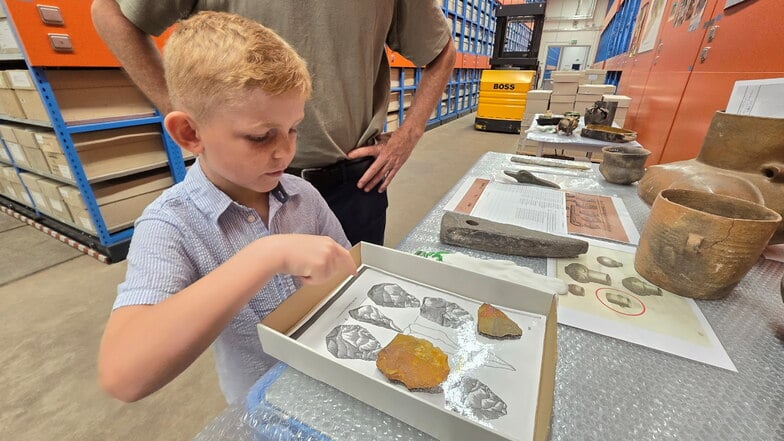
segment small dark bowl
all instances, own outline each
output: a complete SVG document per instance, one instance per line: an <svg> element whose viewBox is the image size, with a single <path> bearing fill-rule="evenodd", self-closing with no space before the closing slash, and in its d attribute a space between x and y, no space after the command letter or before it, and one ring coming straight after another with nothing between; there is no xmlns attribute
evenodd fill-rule
<svg viewBox="0 0 784 441"><path fill-rule="evenodd" d="M536 119L538 125L542 126L545 125L557 125L563 118L563 116L559 115L554 115L550 117L547 117L541 116Z"/></svg>

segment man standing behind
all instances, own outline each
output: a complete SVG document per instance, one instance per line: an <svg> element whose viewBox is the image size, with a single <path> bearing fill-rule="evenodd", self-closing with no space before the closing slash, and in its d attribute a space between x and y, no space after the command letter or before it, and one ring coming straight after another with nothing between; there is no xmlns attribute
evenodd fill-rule
<svg viewBox="0 0 784 441"><path fill-rule="evenodd" d="M165 116L171 108L159 52L149 35L158 35L178 20L201 10L221 10L249 17L274 30L306 60L313 78L313 98L306 106L305 119L299 128L297 154L288 172L302 176L317 188L337 217L352 245L362 240L383 245L387 202L386 189L404 163L423 134L429 116L439 101L454 65L455 51L443 12L436 0L385 0L367 1L345 0L318 1L232 0L177 0L162 2L155 0L93 0L92 15L96 29L133 80ZM401 126L389 135L382 135L388 108L390 72L384 48L385 44L418 65L425 66L413 101Z"/></svg>

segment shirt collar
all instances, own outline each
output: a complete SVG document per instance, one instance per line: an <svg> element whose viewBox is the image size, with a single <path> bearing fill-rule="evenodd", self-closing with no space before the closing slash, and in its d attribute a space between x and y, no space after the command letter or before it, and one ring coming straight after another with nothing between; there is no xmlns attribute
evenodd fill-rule
<svg viewBox="0 0 784 441"><path fill-rule="evenodd" d="M184 188L198 209L208 217L212 222L216 223L222 214L233 204L241 206L233 200L226 194L214 185L204 173L197 159L188 171L183 182ZM292 197L300 192L293 186L288 186L288 190L284 188L283 182L286 178L285 173L277 187L270 192L270 220L273 215L273 206L275 207L275 211Z"/></svg>

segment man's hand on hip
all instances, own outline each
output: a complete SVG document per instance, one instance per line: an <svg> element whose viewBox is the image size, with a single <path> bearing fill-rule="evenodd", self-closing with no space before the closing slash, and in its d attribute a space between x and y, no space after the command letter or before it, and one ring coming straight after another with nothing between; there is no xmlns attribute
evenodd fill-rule
<svg viewBox="0 0 784 441"><path fill-rule="evenodd" d="M357 187L369 192L379 184L378 192L384 192L399 170L409 157L419 138L408 131L401 128L393 132L381 134L377 139L377 144L371 146L361 147L353 150L347 154L349 160L367 156L375 156L375 160L357 183Z"/></svg>

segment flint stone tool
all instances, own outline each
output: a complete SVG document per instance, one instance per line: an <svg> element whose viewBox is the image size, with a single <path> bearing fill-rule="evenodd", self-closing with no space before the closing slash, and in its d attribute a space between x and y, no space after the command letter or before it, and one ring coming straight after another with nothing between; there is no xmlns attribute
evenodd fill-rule
<svg viewBox="0 0 784 441"><path fill-rule="evenodd" d="M552 182L537 177L529 171L524 170L520 170L514 171L504 170L504 174L513 178L519 183L526 184L536 185L560 189L559 185Z"/></svg>
<svg viewBox="0 0 784 441"><path fill-rule="evenodd" d="M479 250L511 255L534 257L572 257L588 252L588 243L582 240L550 234L513 225L494 222L464 214L447 211L442 217L440 233L440 239L442 243Z"/></svg>

